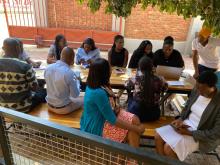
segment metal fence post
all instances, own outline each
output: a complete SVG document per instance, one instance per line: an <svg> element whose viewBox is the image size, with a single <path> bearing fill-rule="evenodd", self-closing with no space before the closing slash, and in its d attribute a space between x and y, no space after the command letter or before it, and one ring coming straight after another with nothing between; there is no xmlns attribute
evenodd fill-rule
<svg viewBox="0 0 220 165"><path fill-rule="evenodd" d="M1 149L4 157L5 163L7 165L14 165L13 160L11 158L12 154L10 146L8 143L9 141L6 131L4 118L1 115L0 117L0 137Z"/></svg>

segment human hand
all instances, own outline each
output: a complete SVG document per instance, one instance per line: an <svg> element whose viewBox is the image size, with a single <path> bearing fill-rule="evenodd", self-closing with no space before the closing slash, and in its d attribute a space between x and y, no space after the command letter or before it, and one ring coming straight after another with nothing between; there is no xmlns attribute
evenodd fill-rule
<svg viewBox="0 0 220 165"><path fill-rule="evenodd" d="M191 126L186 125L182 125L182 126L176 129L176 133L177 132L180 134L185 135L192 136L192 132L187 129Z"/></svg>
<svg viewBox="0 0 220 165"><path fill-rule="evenodd" d="M171 121L171 125L175 127L176 128L178 128L182 126L183 125L183 121L181 119L176 119L178 120L174 120L172 123Z"/></svg>
<svg viewBox="0 0 220 165"><path fill-rule="evenodd" d="M140 135L144 133L145 129L146 128L142 125L138 125L140 126L137 126L137 128L136 132Z"/></svg>
<svg viewBox="0 0 220 165"><path fill-rule="evenodd" d="M197 79L199 75L199 74L196 70L193 76L196 80Z"/></svg>
<svg viewBox="0 0 220 165"><path fill-rule="evenodd" d="M39 68L41 64L41 62L39 61L37 62L33 62L32 64L34 68Z"/></svg>
<svg viewBox="0 0 220 165"><path fill-rule="evenodd" d="M85 62L85 59L80 59L79 63L81 64L85 64L86 60Z"/></svg>

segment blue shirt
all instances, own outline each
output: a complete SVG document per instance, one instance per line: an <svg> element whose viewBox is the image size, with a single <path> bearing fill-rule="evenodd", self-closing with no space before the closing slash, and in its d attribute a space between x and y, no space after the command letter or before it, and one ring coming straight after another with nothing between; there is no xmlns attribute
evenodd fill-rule
<svg viewBox="0 0 220 165"><path fill-rule="evenodd" d="M72 70L69 65L62 61L57 60L59 61L55 62L57 63L51 64L46 68L44 75L46 81L47 87L47 94L46 99L48 103L54 106L59 107L64 106L70 103L71 101L70 97L78 97L80 93L80 83L76 75Z"/></svg>
<svg viewBox="0 0 220 165"><path fill-rule="evenodd" d="M101 88L94 89L87 87L86 90L84 98L84 110L81 119L80 124L80 128L82 131L89 132L89 133L97 135L102 136L102 135L104 124L106 120L110 123L114 125L116 122L116 117L112 109L110 104L109 99L106 92Z"/></svg>
<svg viewBox="0 0 220 165"><path fill-rule="evenodd" d="M94 60L95 60L95 59L100 57L100 50L98 48L94 50L92 50L87 53L85 51L83 48L79 48L77 49L76 58L76 64L79 64L80 60L84 59L86 61L91 60L89 59Z"/></svg>

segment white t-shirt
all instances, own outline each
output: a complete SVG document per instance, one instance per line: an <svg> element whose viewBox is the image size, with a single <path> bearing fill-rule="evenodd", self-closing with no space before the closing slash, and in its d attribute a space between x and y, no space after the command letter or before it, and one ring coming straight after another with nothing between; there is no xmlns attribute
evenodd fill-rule
<svg viewBox="0 0 220 165"><path fill-rule="evenodd" d="M220 39L210 37L208 42L206 46L201 45L198 40L198 38L194 39L192 43L192 50L197 50L199 57L199 64L200 64L209 68L213 68L216 69L218 68L219 58L219 50L215 48L220 47Z"/></svg>
<svg viewBox="0 0 220 165"><path fill-rule="evenodd" d="M185 124L190 126L192 130L197 130L198 125L200 121L202 115L204 111L210 102L211 100L211 98L207 98L203 96L200 95L192 106L191 108L191 112L188 118L189 119L184 120L184 122Z"/></svg>
<svg viewBox="0 0 220 165"><path fill-rule="evenodd" d="M50 56L54 56L55 55L56 56L57 52L56 54L56 48L54 44L52 44L49 49L48 55ZM56 58L56 57L55 57L55 58Z"/></svg>

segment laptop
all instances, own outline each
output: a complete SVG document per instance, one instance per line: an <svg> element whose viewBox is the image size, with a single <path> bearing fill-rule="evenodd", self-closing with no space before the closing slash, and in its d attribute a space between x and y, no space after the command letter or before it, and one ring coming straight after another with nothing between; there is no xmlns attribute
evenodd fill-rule
<svg viewBox="0 0 220 165"><path fill-rule="evenodd" d="M180 77L183 70L183 68L172 67L168 66L164 66L158 65L156 69L156 73L157 75L162 76L167 80L179 80Z"/></svg>

